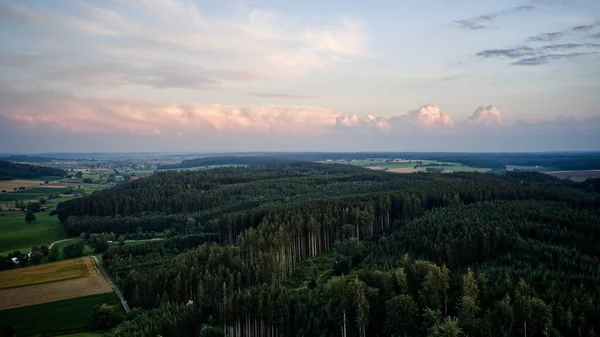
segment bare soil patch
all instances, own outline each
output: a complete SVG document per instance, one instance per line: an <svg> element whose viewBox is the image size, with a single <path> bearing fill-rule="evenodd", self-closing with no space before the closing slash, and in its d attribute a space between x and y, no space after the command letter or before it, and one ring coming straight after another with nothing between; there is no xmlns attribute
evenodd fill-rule
<svg viewBox="0 0 600 337"><path fill-rule="evenodd" d="M39 186L48 187L55 187L50 185L45 185L44 182L28 180L9 180L7 181L0 181L0 190L5 190L8 192L12 192L13 188L26 187L26 188L33 187L41 187ZM42 185L39 184L41 183Z"/></svg>
<svg viewBox="0 0 600 337"><path fill-rule="evenodd" d="M85 296L112 292L112 289L101 274L77 279L31 286L1 290L0 293L0 310L4 310L14 308L56 301Z"/></svg>
<svg viewBox="0 0 600 337"><path fill-rule="evenodd" d="M573 178L595 178L600 177L600 170L576 170L572 171L557 171L549 172L545 173L562 179Z"/></svg>
<svg viewBox="0 0 600 337"><path fill-rule="evenodd" d="M410 173L415 172L417 171L413 168L407 167L403 168L391 168L387 171L398 173Z"/></svg>

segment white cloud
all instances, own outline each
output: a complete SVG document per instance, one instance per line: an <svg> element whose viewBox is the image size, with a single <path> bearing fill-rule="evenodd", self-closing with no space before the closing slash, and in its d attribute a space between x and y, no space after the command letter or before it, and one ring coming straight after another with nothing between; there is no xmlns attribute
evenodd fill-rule
<svg viewBox="0 0 600 337"><path fill-rule="evenodd" d="M454 126L454 121L446 112L442 112L438 106L434 104L428 104L420 107L419 109L410 111L403 115L393 117L388 120L390 124L399 125L403 125L408 124L414 126L424 127L441 126L446 126L450 127Z"/></svg>
<svg viewBox="0 0 600 337"><path fill-rule="evenodd" d="M35 77L37 88L59 82L69 84L82 82L88 73L97 78L96 83L111 86L127 84L148 86L156 88L181 88L197 90L232 88L227 83L258 81L304 76L308 71L328 68L337 63L350 61L372 54L367 47L367 37L359 20L347 18L334 19L326 24L312 22L266 10L252 10L236 16L223 16L209 15L193 0L153 0L147 1L98 2L94 4L75 0L73 11L58 13L19 4L7 4L3 9L3 28L6 32L38 41L36 45L27 45L20 51L31 55L46 50L51 62L30 63L22 67L23 72ZM51 57L60 50L62 57ZM10 48L2 48L7 55Z"/></svg>
<svg viewBox="0 0 600 337"><path fill-rule="evenodd" d="M380 129L385 129L389 128L389 124L384 118L380 117L376 117L371 115L367 115L366 117L360 118L354 114L352 115L341 115L336 117L336 125L343 127L352 127L359 126L374 127Z"/></svg>
<svg viewBox="0 0 600 337"><path fill-rule="evenodd" d="M468 119L473 123L477 124L492 125L502 125L502 119L500 111L493 105L483 106L478 107Z"/></svg>

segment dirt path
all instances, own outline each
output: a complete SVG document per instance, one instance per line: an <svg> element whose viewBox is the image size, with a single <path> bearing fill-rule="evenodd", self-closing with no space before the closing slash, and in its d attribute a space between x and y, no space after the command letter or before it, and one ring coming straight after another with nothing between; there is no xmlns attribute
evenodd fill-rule
<svg viewBox="0 0 600 337"><path fill-rule="evenodd" d="M53 242L50 244L49 249L52 249L53 246L58 243L66 241L73 240L72 238L66 238L68 239L64 239Z"/></svg>
<svg viewBox="0 0 600 337"><path fill-rule="evenodd" d="M130 309L127 303L119 289L116 286L111 280L107 273L104 270L96 256L91 256L91 257L94 261L95 262L98 269L108 284L109 284L120 299L124 309L128 314L130 311Z"/></svg>

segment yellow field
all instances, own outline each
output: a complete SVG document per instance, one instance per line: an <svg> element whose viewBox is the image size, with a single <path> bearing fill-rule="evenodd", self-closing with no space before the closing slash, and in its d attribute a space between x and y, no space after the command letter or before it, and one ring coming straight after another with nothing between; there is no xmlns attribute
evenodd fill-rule
<svg viewBox="0 0 600 337"><path fill-rule="evenodd" d="M4 310L26 306L63 300L73 298L92 295L112 292L112 289L102 275L98 275L62 281L17 288L0 290L0 310Z"/></svg>
<svg viewBox="0 0 600 337"><path fill-rule="evenodd" d="M405 168L391 168L387 171L398 173L409 173L416 172L415 168L407 167Z"/></svg>
<svg viewBox="0 0 600 337"><path fill-rule="evenodd" d="M43 185L43 181L21 180L10 180L6 181L0 181L0 190L14 191L13 190L13 188L26 187L26 188L31 187L36 187L43 186L39 184L42 183ZM44 185L44 187L49 187L48 185Z"/></svg>
<svg viewBox="0 0 600 337"><path fill-rule="evenodd" d="M59 281L91 276L98 275L98 270L91 258L85 257L83 258L73 259L51 263L5 271L0 272L0 289L14 288L19 287L39 284Z"/></svg>

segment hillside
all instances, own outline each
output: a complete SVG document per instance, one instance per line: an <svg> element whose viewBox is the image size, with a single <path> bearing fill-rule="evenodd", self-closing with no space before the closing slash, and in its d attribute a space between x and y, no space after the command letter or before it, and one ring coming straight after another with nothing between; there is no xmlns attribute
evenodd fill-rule
<svg viewBox="0 0 600 337"><path fill-rule="evenodd" d="M65 176L65 171L61 169L25 164L20 164L7 161L0 161L0 180L25 179L31 179L46 176Z"/></svg>

